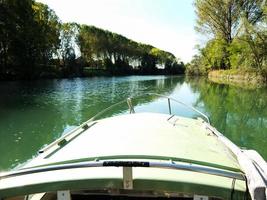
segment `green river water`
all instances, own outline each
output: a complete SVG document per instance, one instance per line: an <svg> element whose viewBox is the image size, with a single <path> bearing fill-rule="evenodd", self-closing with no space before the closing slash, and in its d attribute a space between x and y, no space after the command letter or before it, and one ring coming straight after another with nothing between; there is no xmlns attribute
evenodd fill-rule
<svg viewBox="0 0 267 200"><path fill-rule="evenodd" d="M209 116L213 125L236 144L242 147L257 150L267 161L267 88L255 89L244 89L232 86L213 83L205 79L178 77L156 76L128 76L124 77L106 77L65 79L57 80L47 80L28 82L1 82L0 87L0 150L1 154L0 159L0 171L9 170L23 163L37 155L36 152L42 147L62 135L63 133L93 116L101 110L134 94L142 94L150 92L171 96L197 108ZM151 110L158 111L167 112L167 106L166 101L156 97L146 97L141 100L136 109L139 111L147 111ZM175 113L185 116L194 117L197 115L186 108L180 106L176 108ZM109 112L107 116L125 112L127 108L118 106Z"/></svg>

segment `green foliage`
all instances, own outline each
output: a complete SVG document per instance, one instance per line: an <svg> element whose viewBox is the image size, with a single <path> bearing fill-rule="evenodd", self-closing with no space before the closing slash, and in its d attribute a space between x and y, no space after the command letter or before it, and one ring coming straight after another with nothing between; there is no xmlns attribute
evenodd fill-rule
<svg viewBox="0 0 267 200"><path fill-rule="evenodd" d="M40 73L43 67L49 64L48 62L52 57L59 45L59 23L56 14L50 9L46 5L29 0L23 0L19 1L11 0L4 0L0 2L0 55L1 53L0 60L1 76L8 76L33 77Z"/></svg>
<svg viewBox="0 0 267 200"><path fill-rule="evenodd" d="M77 62L76 61L77 56L75 51L76 47L76 42L78 38L79 29L79 25L75 23L62 23L60 29L60 46L58 50L58 55L61 60L61 64L63 68L63 73L66 75L71 74L80 75L82 74L82 70L81 65L85 62L83 61L79 63Z"/></svg>
<svg viewBox="0 0 267 200"><path fill-rule="evenodd" d="M247 56L250 55L251 55L250 49L248 45L245 41L235 38L231 44L228 49L230 53L230 57L231 67L233 69L238 69L247 68L248 66L252 66L251 58Z"/></svg>
<svg viewBox="0 0 267 200"><path fill-rule="evenodd" d="M229 65L227 56L225 55L229 53L226 53L228 46L229 45L225 42L226 41L219 38L218 39L214 39L207 42L206 47L200 50L203 57L203 63L209 70L210 68L217 69L222 69Z"/></svg>
<svg viewBox="0 0 267 200"><path fill-rule="evenodd" d="M215 69L233 69L246 70L250 68L258 70L264 74L267 68L267 6L266 0L246 0L242 1L228 0L195 0L195 5L197 17L197 22L196 29L201 33L207 34L211 38L203 48L199 49L199 55L193 59L191 63L187 69L188 73L194 73L199 74L199 71L206 69L207 71ZM202 69L196 70L197 66Z"/></svg>
<svg viewBox="0 0 267 200"><path fill-rule="evenodd" d="M201 56L197 55L195 55L190 63L188 63L185 67L185 73L188 75L196 75L200 76L202 75L206 75L208 71L207 67L203 64L204 60Z"/></svg>
<svg viewBox="0 0 267 200"><path fill-rule="evenodd" d="M131 73L152 74L158 73L158 68L163 68L165 73L183 73L183 65L177 62L175 56L168 52L163 51L152 46L139 43L133 41L121 35L97 28L93 26L81 25L79 33L77 38L78 44L80 48L81 53L81 57L83 57L87 64L87 66L94 68L99 68L99 66L103 69L105 69L111 72L111 74L127 74Z"/></svg>
<svg viewBox="0 0 267 200"><path fill-rule="evenodd" d="M177 73L184 73L183 63L178 62L174 55L151 46L135 42L121 35L117 34L91 26L81 25L74 23L61 23L54 11L50 9L47 5L30 0L0 0L0 78L28 78L51 77L55 74L63 76L81 76L85 75L83 68L88 67L98 70L105 70L110 74L153 74L162 73L166 74Z"/></svg>
<svg viewBox="0 0 267 200"><path fill-rule="evenodd" d="M59 20L57 16L54 11L49 8L48 6L41 3L37 3L35 2L32 6L33 9L35 26L31 27L32 30L34 34L34 39L35 50L39 51L38 55L37 55L39 58L38 63L47 64L48 61L52 59L54 54L56 54L58 47L59 49L60 41L59 37L60 31L60 25Z"/></svg>
<svg viewBox="0 0 267 200"><path fill-rule="evenodd" d="M196 30L203 33L211 34L217 38L222 38L225 42L230 43L233 37L236 33L236 29L238 24L239 18L240 8L236 0L195 0L194 4L196 8L197 20Z"/></svg>

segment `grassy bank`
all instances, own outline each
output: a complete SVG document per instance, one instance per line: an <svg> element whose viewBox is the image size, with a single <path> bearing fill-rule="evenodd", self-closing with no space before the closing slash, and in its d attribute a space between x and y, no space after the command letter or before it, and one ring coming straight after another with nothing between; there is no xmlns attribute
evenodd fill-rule
<svg viewBox="0 0 267 200"><path fill-rule="evenodd" d="M243 70L229 69L231 70L214 70L209 72L208 75L209 80L214 81L212 82L227 84L243 87L248 88L256 88L263 87L267 85L267 77L263 75L264 74L260 71L254 70L253 69Z"/></svg>

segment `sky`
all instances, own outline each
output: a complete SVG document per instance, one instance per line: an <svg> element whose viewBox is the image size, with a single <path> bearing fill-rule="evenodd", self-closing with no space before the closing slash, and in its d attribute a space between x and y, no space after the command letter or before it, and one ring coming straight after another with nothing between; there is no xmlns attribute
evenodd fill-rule
<svg viewBox="0 0 267 200"><path fill-rule="evenodd" d="M76 23L91 25L120 34L138 42L152 45L160 49L173 53L176 57L181 59L185 63L190 61L193 55L196 53L195 46L198 42L198 36L194 30L195 16L193 5L193 0L39 0L37 1L47 4L50 8L54 10L62 22L78 22Z"/></svg>

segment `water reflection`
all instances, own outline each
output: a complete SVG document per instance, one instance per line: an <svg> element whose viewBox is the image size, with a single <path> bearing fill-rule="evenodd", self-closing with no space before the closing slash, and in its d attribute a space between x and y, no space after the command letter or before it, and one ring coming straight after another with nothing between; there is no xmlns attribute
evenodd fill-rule
<svg viewBox="0 0 267 200"><path fill-rule="evenodd" d="M1 154L0 161L0 170L7 170L33 157L38 150L45 144L49 143L62 134L67 129L84 121L93 116L101 110L134 94L139 95L145 93L157 93L174 97L196 107L210 116L212 123L224 134L237 144L244 147L256 149L267 159L267 92L266 88L253 90L248 90L237 88L230 86L211 83L204 79L185 79L181 77L149 76L130 76L126 77L112 77L108 78L102 77L94 78L53 80L29 82L3 82L0 86L0 91L1 95L0 102L0 150ZM156 110L167 113L169 108L166 105L166 101L160 98L152 97L145 97L139 101L136 109L140 111ZM195 116L195 113L183 107L180 106L172 111L189 117ZM106 114L108 116L124 112L128 109L126 105L119 107Z"/></svg>
<svg viewBox="0 0 267 200"><path fill-rule="evenodd" d="M261 153L266 160L267 158L267 92L266 88L252 90L248 90L237 87L226 85L212 83L204 79L187 79L186 81L191 87L194 93L198 93L200 95L196 100L195 105L199 107L204 106L203 110L210 115L212 124L234 142L240 146L250 149L254 149Z"/></svg>
<svg viewBox="0 0 267 200"><path fill-rule="evenodd" d="M132 76L128 77L94 78L53 80L29 82L6 82L1 84L0 89L1 94L0 103L0 138L0 152L2 152L0 160L0 170L9 169L33 157L38 150L45 144L49 143L60 136L65 129L71 126L80 124L93 116L101 110L133 94L137 94L145 92L152 92L169 94L179 83L176 78L168 78L164 76ZM116 113L123 112L128 108L126 106L112 112ZM146 102L152 101L147 98Z"/></svg>

